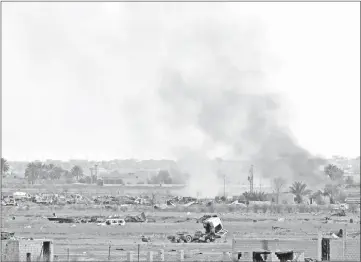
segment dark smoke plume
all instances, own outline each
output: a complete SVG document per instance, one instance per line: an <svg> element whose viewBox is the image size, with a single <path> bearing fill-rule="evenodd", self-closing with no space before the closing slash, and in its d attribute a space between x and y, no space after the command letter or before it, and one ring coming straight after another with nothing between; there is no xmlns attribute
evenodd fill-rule
<svg viewBox="0 0 361 262"><path fill-rule="evenodd" d="M235 158L245 159L254 164L258 173L267 178L284 177L290 182L295 181L303 181L307 183L319 183L325 179L318 168L325 162L314 157L296 143L287 127L287 121L281 117L283 111L281 95L271 93L265 88L267 84L266 77L271 70L267 65L267 54L263 53L262 45L266 47L267 43L260 43L262 38L258 35L264 31L253 27L253 35L240 30L234 30L234 34L240 37L224 37L224 31L218 32L215 26L213 30L208 28L204 31L210 33L212 39L217 38L217 49L207 42L204 35L195 40L204 44L198 51L208 58L207 63L197 61L197 57L193 57L195 70L190 73L186 70L179 67L169 67L163 71L159 94L170 112L170 120L174 128L185 125L194 125L209 139L215 143L222 144L231 148L232 154ZM203 157L197 164L197 158L193 157L193 162L187 166L206 165ZM208 176L199 173L194 183L198 183ZM201 168L214 173L216 168ZM196 156L203 153L204 157L207 152L197 152ZM207 52L201 50L213 50Z"/></svg>

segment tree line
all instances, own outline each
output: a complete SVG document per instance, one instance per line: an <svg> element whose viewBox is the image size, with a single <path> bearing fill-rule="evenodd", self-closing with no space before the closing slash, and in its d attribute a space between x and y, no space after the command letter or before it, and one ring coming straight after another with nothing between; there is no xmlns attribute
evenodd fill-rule
<svg viewBox="0 0 361 262"><path fill-rule="evenodd" d="M324 196L329 196L331 203L344 199L346 197L343 191L343 186L355 184L352 178L348 177L344 180L344 171L340 168L333 164L329 164L324 167L324 174L328 177L330 182L325 185L323 189L312 193L311 190L307 189L307 184L300 181L294 182L287 192L289 192L295 195L295 201L301 204L305 196L309 195L320 202ZM55 180L64 179L70 182L75 180L82 183L92 183L93 178L84 175L82 168L75 164L69 171L63 168L52 164L47 164L40 162L31 162L27 164L25 172L25 177L30 184L34 184L37 180ZM172 184L185 183L189 176L189 174L182 173L175 169L171 169L171 174L166 170L160 170L158 174L147 181L148 184ZM281 177L277 177L272 180L274 190L276 197L275 202L279 203L279 196L286 184L286 180ZM242 196L251 201L264 201L265 197L264 192L255 192L251 193L247 192ZM4 174L9 171L10 167L6 159L1 158L1 172Z"/></svg>
<svg viewBox="0 0 361 262"><path fill-rule="evenodd" d="M72 167L70 171L54 165L52 164L45 164L41 162L29 162L25 170L25 177L30 184L34 184L37 180L58 180L62 178L69 181L75 179L78 181L84 177L84 174L82 168L76 165Z"/></svg>
<svg viewBox="0 0 361 262"><path fill-rule="evenodd" d="M299 204L302 203L305 197L309 196L321 205L325 196L330 197L330 203L332 204L338 201L343 202L347 197L343 189L345 185L354 185L354 180L350 177L344 178L344 171L340 168L333 164L329 164L324 167L324 173L329 179L329 183L326 183L322 190L318 190L314 192L307 188L307 184L301 181L297 181L292 184L288 191L294 195L295 195L295 202ZM286 184L286 180L281 177L277 177L273 179L273 187L276 194L276 198L275 202L279 203L279 196L282 190ZM260 193L251 195L252 198L259 198Z"/></svg>

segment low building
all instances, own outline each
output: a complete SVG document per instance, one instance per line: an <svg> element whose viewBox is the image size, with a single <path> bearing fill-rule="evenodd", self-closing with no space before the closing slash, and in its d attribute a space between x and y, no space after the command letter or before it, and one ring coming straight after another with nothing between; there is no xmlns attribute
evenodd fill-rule
<svg viewBox="0 0 361 262"><path fill-rule="evenodd" d="M14 261L25 262L37 261L50 262L54 261L54 248L52 240L42 239L12 239L10 240L2 240L1 255L1 261L14 262Z"/></svg>
<svg viewBox="0 0 361 262"><path fill-rule="evenodd" d="M360 183L360 173L355 172L351 171L345 171L343 177L346 182L348 178L349 179L353 179L351 180L355 183Z"/></svg>
<svg viewBox="0 0 361 262"><path fill-rule="evenodd" d="M281 204L294 204L295 202L295 195L291 193L287 192L284 192L279 194L279 198L278 203Z"/></svg>
<svg viewBox="0 0 361 262"><path fill-rule="evenodd" d="M152 177L157 175L159 171L160 170L152 170L133 168L121 168L123 169L119 169L106 173L99 173L98 178L103 180L103 184L106 185L129 184L147 184L148 180Z"/></svg>
<svg viewBox="0 0 361 262"><path fill-rule="evenodd" d="M358 197L347 197L345 201L346 204L353 205L360 205L361 201L360 200L360 196L356 196Z"/></svg>

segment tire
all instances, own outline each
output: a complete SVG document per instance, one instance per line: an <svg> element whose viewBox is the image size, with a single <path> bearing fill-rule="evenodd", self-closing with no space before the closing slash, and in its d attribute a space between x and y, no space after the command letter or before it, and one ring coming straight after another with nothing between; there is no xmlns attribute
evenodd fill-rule
<svg viewBox="0 0 361 262"><path fill-rule="evenodd" d="M185 238L185 242L188 243L192 242L192 236L188 235L186 235Z"/></svg>

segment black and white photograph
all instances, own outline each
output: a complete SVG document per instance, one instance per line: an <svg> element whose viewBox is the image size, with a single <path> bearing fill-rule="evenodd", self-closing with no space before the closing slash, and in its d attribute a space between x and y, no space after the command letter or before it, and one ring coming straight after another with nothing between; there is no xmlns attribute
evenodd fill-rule
<svg viewBox="0 0 361 262"><path fill-rule="evenodd" d="M141 261L228 262L291 262L360 261L360 2L224 1L8 1L1 3L1 262Z"/></svg>

